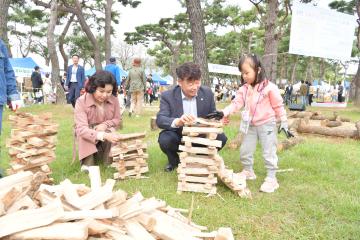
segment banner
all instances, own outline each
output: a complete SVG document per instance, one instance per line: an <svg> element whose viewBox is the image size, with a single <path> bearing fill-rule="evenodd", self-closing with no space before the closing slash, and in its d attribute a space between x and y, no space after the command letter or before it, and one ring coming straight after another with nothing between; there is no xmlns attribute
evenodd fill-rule
<svg viewBox="0 0 360 240"><path fill-rule="evenodd" d="M294 2L292 16L289 53L301 55L318 57L341 60L350 60L353 43L355 39L356 17L352 15L341 13L334 10L320 8L312 5L313 4L305 4L297 2Z"/></svg>

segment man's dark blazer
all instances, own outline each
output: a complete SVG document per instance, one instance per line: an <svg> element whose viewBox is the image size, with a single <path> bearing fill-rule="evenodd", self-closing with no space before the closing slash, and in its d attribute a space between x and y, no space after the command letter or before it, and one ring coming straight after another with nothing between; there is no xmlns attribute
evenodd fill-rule
<svg viewBox="0 0 360 240"><path fill-rule="evenodd" d="M183 106L182 99L181 90L180 86L176 86L171 89L166 91L161 94L160 109L157 115L156 122L159 128L166 130L175 131L179 132L180 135L183 128L172 128L171 125L174 119L183 116ZM208 114L216 111L214 97L214 95L209 87L201 86L198 91L196 99L197 105L197 111L198 117L204 117Z"/></svg>
<svg viewBox="0 0 360 240"><path fill-rule="evenodd" d="M76 72L76 77L78 85L77 87L77 91L80 91L83 87L84 89L85 77L85 72L84 68L80 65L78 65L77 74ZM67 70L67 77L65 82L65 86L69 86L72 74L72 69L73 65L70 65Z"/></svg>

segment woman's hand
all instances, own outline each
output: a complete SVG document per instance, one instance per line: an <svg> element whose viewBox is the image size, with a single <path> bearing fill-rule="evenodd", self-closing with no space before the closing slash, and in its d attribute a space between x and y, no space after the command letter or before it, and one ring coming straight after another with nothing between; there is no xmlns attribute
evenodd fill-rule
<svg viewBox="0 0 360 240"><path fill-rule="evenodd" d="M120 137L119 134L115 133L104 133L104 140L106 140L112 143L116 143L120 141Z"/></svg>
<svg viewBox="0 0 360 240"><path fill-rule="evenodd" d="M94 130L104 132L107 130L107 126L104 124L100 124L96 126L95 126Z"/></svg>

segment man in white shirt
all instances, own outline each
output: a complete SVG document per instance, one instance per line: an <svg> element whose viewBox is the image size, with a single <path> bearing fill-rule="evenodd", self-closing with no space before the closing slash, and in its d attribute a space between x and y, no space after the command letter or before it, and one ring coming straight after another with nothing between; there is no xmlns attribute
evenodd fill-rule
<svg viewBox="0 0 360 240"><path fill-rule="evenodd" d="M64 87L68 91L67 98L68 103L71 103L74 108L75 106L76 101L80 96L80 91L84 88L85 78L85 73L84 69L81 65L77 64L79 63L79 55L75 54L72 57L73 65L70 65L67 70L67 74L66 81Z"/></svg>

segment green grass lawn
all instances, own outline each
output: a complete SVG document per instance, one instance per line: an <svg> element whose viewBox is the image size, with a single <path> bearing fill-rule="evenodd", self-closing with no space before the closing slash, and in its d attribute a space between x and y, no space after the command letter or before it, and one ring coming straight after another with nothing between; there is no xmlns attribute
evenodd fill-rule
<svg viewBox="0 0 360 240"><path fill-rule="evenodd" d="M126 113L123 119L124 128L120 132L126 133L146 131L149 156L149 168L148 179L119 181L116 186L131 193L141 191L145 197L154 196L164 200L171 206L182 208L189 208L194 195L194 201L193 219L197 224L209 226L210 231L222 226L231 227L236 239L360 239L360 141L348 139L311 137L307 137L305 142L289 150L279 153L279 168L294 168L293 172L278 173L278 178L280 185L279 190L272 194L259 193L259 188L266 174L259 145L255 155L255 171L258 177L257 181L249 181L248 185L253 195L253 199L242 199L238 197L221 183L217 184L219 196L207 197L203 194L190 193L176 194L177 182L177 173L166 173L162 170L167 161L165 156L159 148L157 141L158 131L150 131L150 117L155 115L157 111L156 107L147 108L143 116L139 118L129 118ZM53 112L54 120L59 123L58 144L56 150L57 159L51 165L56 184L68 177L74 183L89 183L87 175L79 171L79 162L71 164L73 141L72 129L73 123L73 110L70 106L38 105L21 109L29 113ZM10 112L6 111L4 116L3 131L1 138L1 156L0 167L7 168L9 159L5 145L5 139L9 136L10 126L7 117ZM237 172L241 170L239 158L239 150L231 150L226 147L219 153L223 156L226 165ZM239 125L239 116L232 116L230 125L225 127L225 132L230 141L236 136ZM354 121L360 120L360 109L350 106L345 109L337 110L341 116L349 117ZM114 170L102 166L102 179L111 178ZM330 115L334 109L319 109L311 108L311 110L318 110ZM223 108L224 104L219 104L218 109Z"/></svg>

